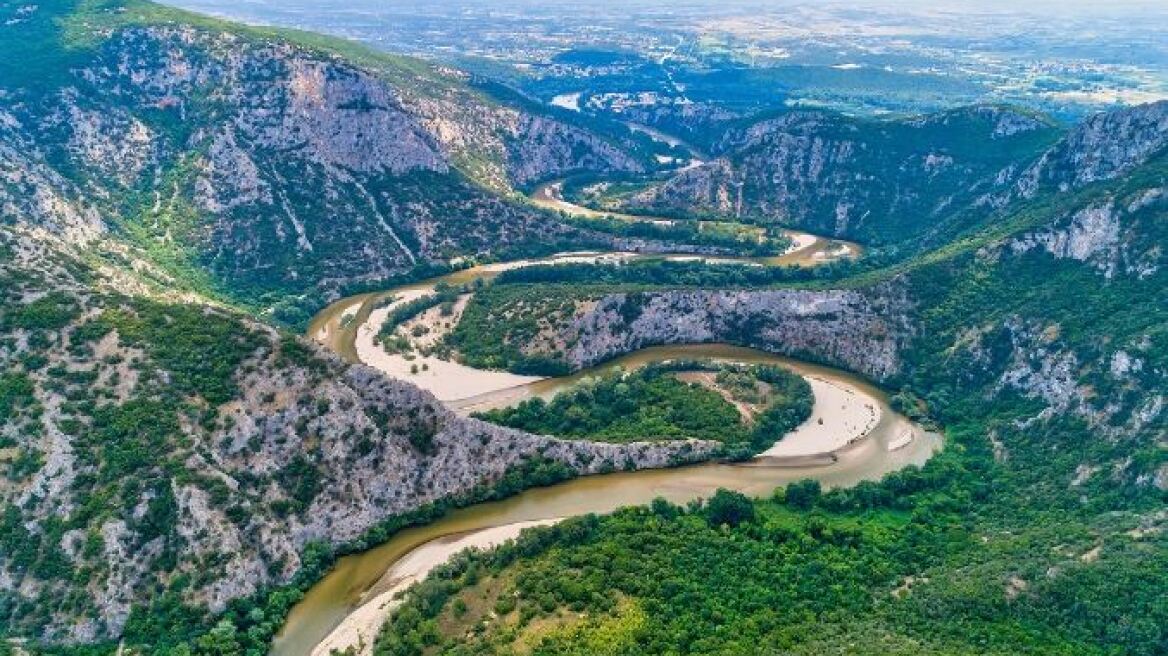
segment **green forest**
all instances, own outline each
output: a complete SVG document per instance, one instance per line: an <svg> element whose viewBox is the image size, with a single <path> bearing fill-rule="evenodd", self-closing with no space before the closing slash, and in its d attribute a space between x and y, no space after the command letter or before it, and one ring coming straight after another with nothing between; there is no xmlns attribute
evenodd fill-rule
<svg viewBox="0 0 1168 656"><path fill-rule="evenodd" d="M435 654L906 654L980 654L1151 655L1163 653L1168 610L1165 537L1161 531L1141 531L1134 514L1117 509L1100 516L1073 503L1032 504L1034 488L994 468L980 443L980 426L973 424L951 428L946 452L921 469L911 468L878 482L825 493L815 481L795 483L760 501L722 490L708 501L681 508L662 501L603 517L589 516L526 533L517 543L490 553L461 557L414 589L383 631L375 651L380 655ZM1146 507L1151 498L1126 507Z"/></svg>
<svg viewBox="0 0 1168 656"><path fill-rule="evenodd" d="M801 377L776 366L742 366L697 362L675 362L649 365L630 372L620 371L597 378L587 379L547 401L541 398L528 399L516 406L482 413L479 418L534 433L612 442L627 442L660 439L707 439L725 443L728 454L748 454L767 447L809 417L814 400L808 383ZM678 373L709 374L709 384L679 380Z"/></svg>
<svg viewBox="0 0 1168 656"><path fill-rule="evenodd" d="M639 476L649 493L610 497L644 505L564 518L493 549L459 554L403 593L370 648L380 656L1168 656L1168 101L1118 107L1065 124L1025 107L941 103L972 96L967 82L929 73L826 63L845 54L814 45L825 64L758 66L706 54L724 38L702 26L693 48L645 28L635 36L654 53L522 43L546 61L514 69L505 56L411 59L348 39L222 21L144 0L27 0L0 3L0 656L267 656L294 608L344 558L446 517L463 532L471 505L548 518L583 510L543 502L578 475L588 504ZM621 370L616 363L743 346L843 370L890 404L879 423L915 440L908 449L872 432L831 454L753 459L811 416L816 401L806 378L783 366L676 360ZM572 378L559 394L465 417L479 399L523 396L513 388L454 398L431 379L453 368L420 355L492 372L482 386L516 383L497 372ZM370 311L401 300L405 285L458 271L455 281L392 307L374 339L413 364L415 375L393 378L353 355ZM855 239L857 251L777 268L699 258L782 253L793 230L813 232L818 244ZM583 217L550 211L526 195L555 179L567 200L627 216ZM801 99L845 108L948 107L931 115L854 115L785 101ZM1044 95L1069 92L1047 73L1018 80ZM799 480L750 498L732 490L760 480ZM572 251L571 264L525 266L516 260ZM578 111L546 103L588 85ZM316 330L326 305L346 318ZM343 579L344 604L368 588Z"/></svg>
<svg viewBox="0 0 1168 656"><path fill-rule="evenodd" d="M1042 197L1017 209L1010 219L936 252L889 268L856 272L850 286L908 285L922 329L905 352L905 372L889 380L895 409L944 429L945 451L926 463L850 489L823 490L813 481L790 485L767 499L748 499L724 490L705 503L679 509L663 501L607 516L578 518L552 528L533 530L512 546L455 561L412 591L378 640L378 654L935 654L1150 655L1168 653L1168 539L1163 510L1168 497L1154 481L1168 461L1162 420L1144 423L1168 362L1168 308L1152 291L1163 286L1164 268L1106 278L1095 268L1040 252L1010 253L1003 235L1054 222L1079 207L1111 203L1124 209L1130 251L1156 253L1166 237L1162 205L1141 203L1146 185L1163 184L1163 157L1118 184L1095 185L1073 194ZM599 269L591 282L580 268L547 267L508 274L466 311L479 321L504 321L473 353L490 351L489 343L523 343L529 312L548 316L609 293L687 285L703 276L719 276L729 287L746 286L754 272L653 265ZM1073 363L1073 397L1056 413L1040 392L1003 385L1003 371L1035 371L1035 387L1056 379L1051 362ZM1139 369L1117 374L1116 361L1138 352Z"/></svg>

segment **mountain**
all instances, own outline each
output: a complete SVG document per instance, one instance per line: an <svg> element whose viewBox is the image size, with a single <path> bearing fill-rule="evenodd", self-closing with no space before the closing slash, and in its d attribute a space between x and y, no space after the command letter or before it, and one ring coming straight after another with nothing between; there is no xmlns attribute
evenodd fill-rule
<svg viewBox="0 0 1168 656"><path fill-rule="evenodd" d="M855 272L847 278L765 288L765 274L736 273L660 263L625 267L527 270L503 276L463 314L493 331L462 331L478 352L559 360L571 370L652 344L729 341L844 367L881 382L901 413L944 427L945 450L920 468L907 468L880 481L828 492L809 479L754 500L723 490L705 503L681 508L662 501L601 518L577 518L490 554L457 561L414 589L383 630L374 651L377 655L549 653L856 654L1159 654L1165 645L1168 470L1165 396L1168 391L1168 219L1168 155L1162 104L1114 111L1084 122L1021 171L1001 212L957 241L894 265ZM540 317L537 338L524 330Z"/></svg>
<svg viewBox="0 0 1168 656"><path fill-rule="evenodd" d="M451 507L590 472L662 466L711 455L716 445L704 443L606 445L536 436L456 416L426 393L361 366L351 366L256 318L255 311L283 307L273 318L293 322L297 302L313 308L338 290L434 267L450 257L605 242L514 200L514 187L573 170L639 171L636 151L556 120L497 103L478 93L459 72L379 55L308 35L256 31L140 2L62 2L0 5L0 472L0 634L44 645L95 645L92 653L109 653L118 638L147 653L164 653L209 630L208 620L246 605L257 645L269 639L298 593L338 556Z"/></svg>
<svg viewBox="0 0 1168 656"><path fill-rule="evenodd" d="M526 270L503 276L495 287L477 296L464 316L474 325L454 331L464 354L490 353L517 361L530 356L549 357L574 370L653 344L731 341L837 365L917 396L950 420L948 406L961 407L971 398L996 398L1018 393L1039 403L1036 421L1080 417L1096 430L1113 435L1140 435L1153 451L1168 373L1163 292L1168 266L1164 249L1168 226L1168 102L1113 111L1079 125L1018 173L996 218L941 248L884 268L858 266L849 277L767 289L766 273L718 284L683 265L626 266L599 273L595 268ZM1156 465L1131 478L1168 485L1168 470ZM526 327L538 315L543 328L533 339ZM668 283L670 267L676 268L678 282Z"/></svg>
<svg viewBox="0 0 1168 656"><path fill-rule="evenodd" d="M511 250L611 243L611 238L575 229L517 200L515 187L576 171L636 173L646 166L633 141L622 143L522 107L503 104L476 89L466 74L452 69L368 51L311 35L239 27L142 2L57 2L0 8L3 67L0 71L0 165L6 172L0 195L4 218L29 217L91 235L108 229L152 254L171 274L196 288L232 299L291 320L302 318L294 303L312 305L342 289L371 284L461 256L497 256Z"/></svg>
<svg viewBox="0 0 1168 656"><path fill-rule="evenodd" d="M291 606L336 558L457 506L586 473L676 464L717 454L710 442L603 444L533 435L457 416L413 386L345 362L282 330L339 293L440 269L461 256L499 257L571 246L623 246L530 207L516 193L543 179L580 172L635 180L654 167L636 138L512 100L457 71L306 34L236 26L134 0L0 3L0 637L0 650L62 653L227 654L263 652ZM813 486L792 486L767 502L726 497L690 510L660 504L606 518L585 518L416 589L395 621L410 645L383 639L379 650L436 651L438 625L449 649L508 647L515 634L468 626L451 599L482 573L514 575L513 616L556 631L560 653L594 653L616 643L629 653L757 653L760 644L827 654L861 645L871 653L1158 653L1164 643L1164 492L1168 484L1163 432L1168 366L1165 245L1168 210L1168 103L1113 111L1064 129L1021 110L980 106L912 120L866 121L802 110L727 126L707 164L640 189L639 208L723 213L741 188L743 218L815 227L881 244L911 244L894 263L880 257L804 270L661 262L533 269L505 274L471 300L453 334L464 359L555 361L572 370L651 343L729 340L847 367L888 387L899 410L945 429L947 449L923 468L824 496ZM466 618L481 619L491 610L480 602Z"/></svg>
<svg viewBox="0 0 1168 656"><path fill-rule="evenodd" d="M622 199L626 208L643 211L695 213L780 224L879 246L895 245L943 231L949 218L977 198L1011 182L1011 171L1031 161L1059 137L1062 129L1040 115L1008 107L978 106L907 119L874 120L853 118L824 111L790 110L771 117L736 122L720 127L710 147L710 160Z"/></svg>
<svg viewBox="0 0 1168 656"><path fill-rule="evenodd" d="M1086 119L1017 176L1013 190L1018 197L1031 198L1043 190L1056 189L1063 192L1084 186L1093 182L1120 177L1157 155L1161 154L1168 145L1168 100L1119 111L1097 114ZM1011 199L996 198L998 205Z"/></svg>
<svg viewBox="0 0 1168 656"><path fill-rule="evenodd" d="M6 634L32 636L47 642L102 642L121 636L135 644L158 644L160 636L177 643L209 613L222 613L230 602L268 592L321 567L320 556L346 544L356 549L403 522L464 500L478 499L550 478L630 467L662 466L708 454L714 445L702 443L608 445L539 437L456 416L424 392L362 366L349 366L298 339L193 297L158 293L131 271L91 268L70 245L36 230L13 227L0 231L0 363L0 468L5 473L0 489L0 621ZM295 597L285 594L281 614Z"/></svg>

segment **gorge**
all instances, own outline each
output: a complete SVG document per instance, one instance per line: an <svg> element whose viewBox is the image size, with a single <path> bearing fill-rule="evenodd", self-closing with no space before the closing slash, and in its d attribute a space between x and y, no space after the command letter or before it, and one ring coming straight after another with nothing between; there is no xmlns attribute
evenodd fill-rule
<svg viewBox="0 0 1168 656"><path fill-rule="evenodd" d="M0 654L212 656L325 653L333 647L375 654L886 654L1161 654L1166 643L1168 312L1168 100L1055 117L1034 108L985 102L920 113L841 112L776 97L773 79L874 79L889 98L940 90L934 75L826 66L746 65L733 38L656 51L665 28L645 28L644 53L587 48L592 35L525 68L465 53L420 60L309 32L235 23L140 0L41 0L0 4ZM588 79L599 87L572 109L549 103Z"/></svg>

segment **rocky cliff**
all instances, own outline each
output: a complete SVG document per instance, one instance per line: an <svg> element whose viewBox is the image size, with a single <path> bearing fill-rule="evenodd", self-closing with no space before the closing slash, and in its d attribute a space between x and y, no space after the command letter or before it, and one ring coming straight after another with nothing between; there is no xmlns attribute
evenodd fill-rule
<svg viewBox="0 0 1168 656"><path fill-rule="evenodd" d="M635 207L690 211L772 222L879 245L896 243L936 232L948 216L980 194L1006 187L1012 180L997 178L1002 169L1029 162L1057 137L1058 129L1041 117L1008 108L979 106L909 120L865 121L819 111L793 111L725 130L711 147L713 160L651 187L626 202Z"/></svg>
<svg viewBox="0 0 1168 656"><path fill-rule="evenodd" d="M0 77L0 168L6 171L0 205L4 218L37 219L47 225L110 225L166 262L173 275L263 308L273 301L293 302L305 292L317 300L343 288L385 279L423 265L468 255L496 255L517 249L607 245L610 237L579 230L514 198L514 186L575 171L638 172L645 166L634 142L620 143L525 108L505 105L475 90L460 71L358 50L341 42L242 28L139 2L84 4L45 3L0 24L0 41L37 43L51 54L70 53L69 65L33 81L14 74ZM38 30L46 23L66 26L51 39Z"/></svg>
<svg viewBox="0 0 1168 656"><path fill-rule="evenodd" d="M575 169L637 171L637 155L584 129L481 97L457 71L315 43L307 37L231 27L138 2L61 2L0 6L0 524L0 626L6 634L77 643L191 627L230 601L290 579L313 544L346 542L394 515L542 466L564 474L666 464L710 454L708 443L596 445L523 434L456 417L412 387L339 362L311 346L207 300L201 290L266 306L303 294L307 303L342 286L374 281L450 256L525 246L542 249L595 239L510 200L512 187ZM714 162L658 186L644 201L744 213L888 241L929 232L961 200L974 197L989 218L961 240L932 253L834 285L820 278L805 289L601 288L587 283L479 293L465 315L493 319L478 337L522 354L551 355L577 368L648 344L729 340L825 361L897 386L899 407L953 423L972 423L1000 465L1027 474L1026 452L1050 461L1040 485L1125 495L1168 487L1163 451L1167 362L1165 104L1094 117L1043 154L1054 129L1024 113L984 107L911 121L860 123L814 112L797 112L728 130ZM257 609L247 628L263 635L278 620Z"/></svg>
<svg viewBox="0 0 1168 656"><path fill-rule="evenodd" d="M1065 191L1099 181L1114 179L1136 168L1168 148L1168 100L1095 115L1078 124L1061 140L1046 152L1019 177L1018 188L1025 197L1033 197L1042 187L1053 187Z"/></svg>
<svg viewBox="0 0 1168 656"><path fill-rule="evenodd" d="M548 277L557 284L507 283L476 297L464 316L497 328L472 351L505 354L517 363L549 357L575 370L648 345L726 341L817 360L856 371L902 391L902 409L956 423L981 422L992 428L994 448L1003 455L1015 444L1059 453L1059 475L1041 485L1094 485L1124 489L1166 488L1168 472L1162 453L1168 365L1164 328L1168 315L1162 292L1168 268L1164 246L1168 236L1168 157L1147 147L1132 145L1128 155L1108 165L1124 174L1065 188L1045 186L1030 199L1014 199L1005 216L944 249L846 281L837 290L822 282L809 289L654 289L638 291L563 275ZM1115 135L1126 142L1152 143L1161 130L1152 121L1143 133ZM1068 161L1097 161L1088 149ZM1068 435L1091 435L1090 442L1074 442ZM648 277L659 283L668 278L656 271Z"/></svg>
<svg viewBox="0 0 1168 656"><path fill-rule="evenodd" d="M576 370L643 347L653 345L728 342L755 346L769 351L826 362L861 373L876 380L885 379L901 371L901 351L912 340L914 328L909 319L911 307L903 292L890 285L873 291L719 290L689 290L607 294L583 305L563 323L553 324L523 347L527 353L551 352L562 358Z"/></svg>
<svg viewBox="0 0 1168 656"><path fill-rule="evenodd" d="M0 232L0 371L0 506L0 606L6 631L52 642L88 642L120 636L134 610L176 601L196 613L222 611L228 602L287 581L301 568L301 556L309 542L337 545L353 541L383 520L434 502L470 493L524 467L556 463L572 474L668 465L711 456L716 444L696 442L617 445L555 440L456 416L427 394L362 366L348 366L294 338L191 299L182 304L131 294L133 273L115 279L85 266L56 237L9 226Z"/></svg>

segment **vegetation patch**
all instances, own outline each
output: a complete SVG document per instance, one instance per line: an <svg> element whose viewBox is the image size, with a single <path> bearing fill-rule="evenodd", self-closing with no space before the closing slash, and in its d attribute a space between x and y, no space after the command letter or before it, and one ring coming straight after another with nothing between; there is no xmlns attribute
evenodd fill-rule
<svg viewBox="0 0 1168 656"><path fill-rule="evenodd" d="M646 366L630 372L620 371L594 379L588 379L546 401L536 397L514 407L490 411L477 416L489 421L535 433L621 443L659 439L703 439L723 442L732 453L751 452L768 446L808 417L814 400L809 386L801 377L779 367L722 365L699 362L676 362ZM694 375L704 376L703 382L695 382Z"/></svg>

